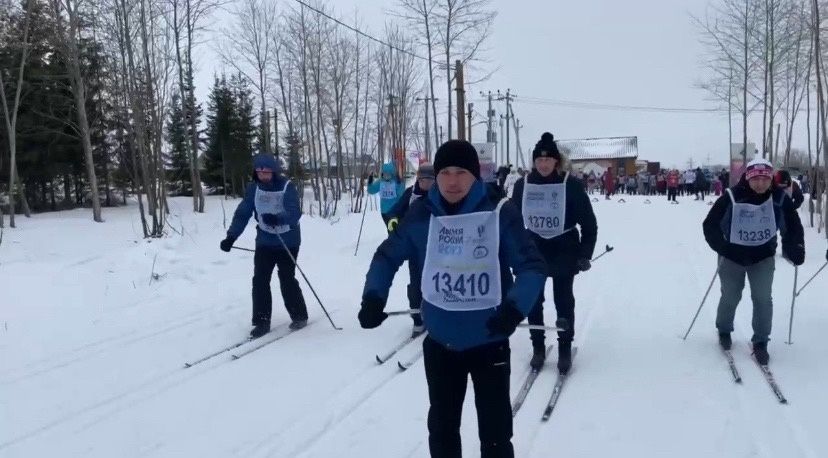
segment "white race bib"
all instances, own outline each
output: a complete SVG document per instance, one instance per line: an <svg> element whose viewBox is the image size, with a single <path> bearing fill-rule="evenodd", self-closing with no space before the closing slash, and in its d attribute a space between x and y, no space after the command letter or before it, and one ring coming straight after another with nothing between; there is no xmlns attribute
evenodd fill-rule
<svg viewBox="0 0 828 458"><path fill-rule="evenodd" d="M756 205L745 203L736 203L731 190L727 188L732 204L732 210L730 234L730 242L741 246L761 246L776 236L777 228L773 205L772 197L760 205Z"/></svg>
<svg viewBox="0 0 828 458"><path fill-rule="evenodd" d="M499 228L499 219L500 209L506 199L500 202L495 210L458 215L436 217L431 215L425 259L421 282L421 289L424 299L439 308L450 311L470 311L494 308L500 304L502 299L499 254L500 233Z"/></svg>
<svg viewBox="0 0 828 458"><path fill-rule="evenodd" d="M545 239L549 239L559 236L564 233L564 228L566 212L566 184L569 176L567 172L562 183L556 184L533 184L525 183L522 202L524 224L526 228Z"/></svg>
<svg viewBox="0 0 828 458"><path fill-rule="evenodd" d="M279 215L285 213L284 206L284 196L289 182L289 180L281 191L266 191L257 187L254 201L256 212L258 217L257 222L260 229L266 232L274 234L283 234L290 231L290 226L286 225L272 226L267 224L262 221L262 214L274 214Z"/></svg>
<svg viewBox="0 0 828 458"><path fill-rule="evenodd" d="M380 198L384 200L393 199L397 199L397 187L395 182L391 181L381 181L379 190Z"/></svg>

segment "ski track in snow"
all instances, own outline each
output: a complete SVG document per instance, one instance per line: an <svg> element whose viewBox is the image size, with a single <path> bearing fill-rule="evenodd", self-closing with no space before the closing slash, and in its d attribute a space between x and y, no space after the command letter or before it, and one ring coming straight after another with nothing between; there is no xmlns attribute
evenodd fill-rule
<svg viewBox="0 0 828 458"><path fill-rule="evenodd" d="M0 288L11 293L11 308L2 312L9 329L0 332L0 350L13 356L0 373L0 425L0 453L3 457L56 456L140 456L427 457L426 386L421 360L404 373L394 364L418 350L412 344L381 366L372 357L394 344L411 325L405 317L390 319L373 333L359 329L355 319L364 271L385 232L376 210L367 214L357 257L353 254L362 214L345 215L335 226L317 218L303 218L304 245L298 259L337 323L347 329L341 333L331 331L300 275L313 326L233 362L228 353L186 370L181 365L236 341L247 333L252 253L220 253L216 245L223 236L221 203L229 213L236 204L208 198L209 213L189 215L187 199L171 199L173 228L184 233L153 241L123 240L137 216L133 207L107 210L107 227L90 223L81 211L36 216L19 231L8 231L7 261L0 265ZM700 224L709 207L685 197L680 205L667 205L659 195L647 206L640 197L623 196L627 203L594 202L599 224L598 254L608 242L616 248L575 279L577 365L549 422L539 421L557 375L554 350L514 422L516 456L629 456L807 458L828 457L828 445L819 426L827 406L820 395L827 374L816 362L825 351L818 347L828 316L819 306L818 291L825 291L828 276L820 276L799 299L796 346L783 345L793 270L778 261L774 289L776 312L770 366L791 404L779 405L746 348L750 326L749 284L737 313L733 355L745 383L734 384L717 344L713 323L719 295L718 279L687 342L680 341L715 268L715 255L704 245ZM530 356L529 333L519 329L512 339L512 392L518 389ZM461 433L466 454L475 456L479 444L471 385L466 395ZM810 272L821 266L824 241L812 229L806 229L809 258L802 272ZM391 293L400 301L388 309L405 308L406 267L399 270ZM274 275L274 324L285 316ZM553 321L552 281L547 281L546 321ZM45 276L53 280L50 288L18 288ZM237 245L253 248L252 223ZM159 280L149 280L154 259Z"/></svg>

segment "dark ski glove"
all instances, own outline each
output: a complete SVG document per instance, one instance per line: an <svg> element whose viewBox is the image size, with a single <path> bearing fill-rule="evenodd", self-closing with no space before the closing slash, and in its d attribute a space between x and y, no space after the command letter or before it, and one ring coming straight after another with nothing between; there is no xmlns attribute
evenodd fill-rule
<svg viewBox="0 0 828 458"><path fill-rule="evenodd" d="M371 185L373 182L374 181L374 177L373 173L371 173L368 178L367 183L369 185Z"/></svg>
<svg viewBox="0 0 828 458"><path fill-rule="evenodd" d="M371 296L363 298L360 310L358 314L358 319L362 328L367 329L372 329L378 327L389 316L383 310L385 305L384 301L374 296Z"/></svg>
<svg viewBox="0 0 828 458"><path fill-rule="evenodd" d="M511 301L506 301L497 310L495 314L487 320L486 325L489 331L489 335L493 337L499 335L511 336L515 331L519 323L525 318L515 307Z"/></svg>
<svg viewBox="0 0 828 458"><path fill-rule="evenodd" d="M805 259L805 250L803 245L798 244L796 245L784 245L782 250L783 256L792 262L795 266L799 266L803 264Z"/></svg>
<svg viewBox="0 0 828 458"><path fill-rule="evenodd" d="M282 221L279 215L274 214L270 213L265 213L261 215L261 220L266 224L270 226L280 226Z"/></svg>
<svg viewBox="0 0 828 458"><path fill-rule="evenodd" d="M231 237L227 237L227 238L221 241L220 244L220 249L225 252L230 252L233 245L236 239Z"/></svg>
<svg viewBox="0 0 828 458"><path fill-rule="evenodd" d="M591 263L589 259L577 259L576 263L578 270L584 272L584 271L588 271L591 267Z"/></svg>

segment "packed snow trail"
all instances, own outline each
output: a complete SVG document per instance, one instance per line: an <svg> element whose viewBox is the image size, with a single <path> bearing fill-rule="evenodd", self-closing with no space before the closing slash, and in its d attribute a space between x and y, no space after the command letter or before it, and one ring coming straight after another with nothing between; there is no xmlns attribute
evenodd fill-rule
<svg viewBox="0 0 828 458"><path fill-rule="evenodd" d="M166 456L428 457L426 420L428 401L422 359L403 373L394 364L419 350L419 340L380 366L374 358L411 334L411 318L394 316L374 331L361 330L356 319L365 271L386 231L377 212L368 212L357 257L353 255L362 214L343 215L338 223L303 216L303 242L298 261L343 332L332 331L315 302L307 301L314 325L236 361L221 357L184 370L181 365L245 338L250 329L251 253L222 253L217 247L224 234L220 198L208 198L206 214L192 214L187 199L173 198L171 223L179 231L163 239L143 240L135 207L105 209L106 224L91 223L85 210L36 215L20 221L20 229L6 231L0 253L0 289L5 293L0 319L0 457L61 456L109 457ZM681 205L668 205L666 198L625 196L626 204L601 199L593 203L599 223L599 245L616 247L575 280L577 356L572 374L549 422L539 421L555 380L557 352L553 351L514 420L516 456L570 456L772 457L813 458L828 456L828 437L821 431L828 401L823 393L828 377L824 331L828 326L828 311L822 306L828 275L820 275L797 299L794 345L785 345L793 268L779 259L774 281L775 318L769 364L790 404L780 406L744 346L751 334L749 293L746 289L737 312L733 354L745 383L735 384L717 344L713 322L720 291L717 281L687 342L681 339L715 268L715 256L702 240L701 223L710 206L680 196ZM519 329L512 339L512 397L518 392L532 353L528 332ZM471 385L464 405L462 434L465 453L473 457L479 445ZM824 263L825 239L806 227L807 258L801 273L813 273ZM404 266L397 274L388 309L406 309L407 270ZM274 300L274 328L288 318L277 294ZM252 224L236 244L254 247ZM546 322L554 322L554 305L546 301Z"/></svg>

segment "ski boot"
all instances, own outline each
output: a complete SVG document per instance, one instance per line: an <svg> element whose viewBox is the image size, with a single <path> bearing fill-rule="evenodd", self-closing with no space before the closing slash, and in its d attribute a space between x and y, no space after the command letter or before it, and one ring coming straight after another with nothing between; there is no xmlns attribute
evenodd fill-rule
<svg viewBox="0 0 828 458"><path fill-rule="evenodd" d="M565 375L569 372L572 363L571 346L572 346L571 342L559 342L559 354L557 366L560 374Z"/></svg>
<svg viewBox="0 0 828 458"><path fill-rule="evenodd" d="M719 335L719 343L723 350L730 350L732 346L732 342L730 333L728 332L720 332Z"/></svg>
<svg viewBox="0 0 828 458"><path fill-rule="evenodd" d="M299 320L293 320L289 326L288 326L290 330L294 330L293 331L301 329L307 326L309 320L305 319L301 319Z"/></svg>
<svg viewBox="0 0 828 458"><path fill-rule="evenodd" d="M533 346L533 355L530 362L530 366L532 369L539 370L542 368L545 362L546 355L544 345L538 346Z"/></svg>
<svg viewBox="0 0 828 458"><path fill-rule="evenodd" d="M763 366L767 365L769 361L769 354L767 350L767 342L754 342L753 345L753 354L759 364Z"/></svg>
<svg viewBox="0 0 828 458"><path fill-rule="evenodd" d="M250 333L250 338L254 339L258 338L266 334L270 331L270 323L264 324L257 324Z"/></svg>

